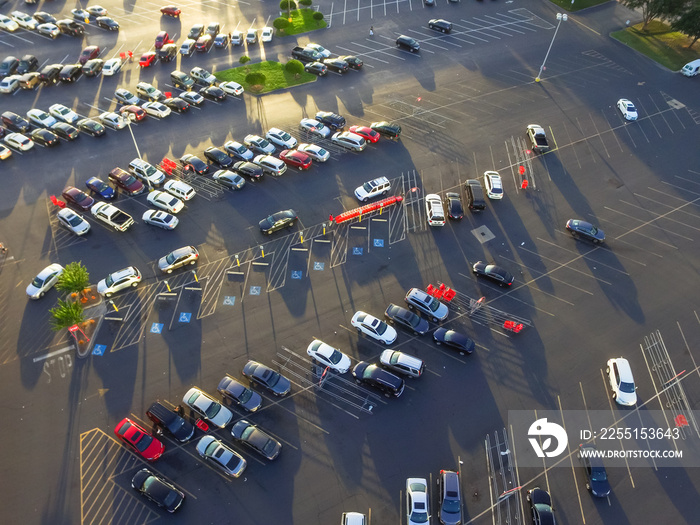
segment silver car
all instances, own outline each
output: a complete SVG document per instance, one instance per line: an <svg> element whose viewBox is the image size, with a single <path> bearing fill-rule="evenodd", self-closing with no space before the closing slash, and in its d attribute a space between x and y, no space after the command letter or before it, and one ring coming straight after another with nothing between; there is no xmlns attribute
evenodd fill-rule
<svg viewBox="0 0 700 525"><path fill-rule="evenodd" d="M179 248L171 252L167 255L159 259L158 265L160 270L165 273L172 273L172 271L183 266L196 264L199 256L198 252L194 246L184 246L186 247Z"/></svg>
<svg viewBox="0 0 700 525"><path fill-rule="evenodd" d="M90 223L69 208L65 208L58 211L57 218L58 222L76 235L81 236L87 233L90 229Z"/></svg>
<svg viewBox="0 0 700 525"><path fill-rule="evenodd" d="M247 464L244 458L236 452L210 435L206 435L199 440L196 449L200 456L211 461L220 469L228 475L237 478L242 474L245 469Z"/></svg>
<svg viewBox="0 0 700 525"><path fill-rule="evenodd" d="M42 270L27 287L26 292L30 299L38 299L44 296L47 291L55 285L60 275L63 273L64 269L60 264L53 263Z"/></svg>
<svg viewBox="0 0 700 525"><path fill-rule="evenodd" d="M232 412L198 388L192 387L183 397L183 402L200 416L219 428L224 428L232 420L233 416Z"/></svg>

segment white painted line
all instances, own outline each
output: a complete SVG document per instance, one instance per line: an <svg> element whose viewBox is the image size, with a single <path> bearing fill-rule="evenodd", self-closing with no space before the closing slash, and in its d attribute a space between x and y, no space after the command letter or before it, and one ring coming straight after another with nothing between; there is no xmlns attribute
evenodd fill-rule
<svg viewBox="0 0 700 525"><path fill-rule="evenodd" d="M43 356L37 357L33 359L33 362L38 362L49 358L66 352L70 350L74 350L74 346L68 346L50 353Z"/></svg>

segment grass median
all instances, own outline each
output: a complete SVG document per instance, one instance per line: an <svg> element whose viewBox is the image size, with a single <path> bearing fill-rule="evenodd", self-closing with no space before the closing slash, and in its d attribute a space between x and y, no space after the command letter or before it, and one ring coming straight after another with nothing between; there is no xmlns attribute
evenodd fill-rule
<svg viewBox="0 0 700 525"><path fill-rule="evenodd" d="M284 64L277 62L267 61L265 62L249 64L226 70L219 71L214 74L219 81L234 81L242 85L245 90L252 93L265 93L315 81L317 78L315 75L305 72L301 74L298 78L293 74L286 71ZM251 73L261 73L265 75L265 83L260 90L258 86L251 86L246 80L246 76Z"/></svg>

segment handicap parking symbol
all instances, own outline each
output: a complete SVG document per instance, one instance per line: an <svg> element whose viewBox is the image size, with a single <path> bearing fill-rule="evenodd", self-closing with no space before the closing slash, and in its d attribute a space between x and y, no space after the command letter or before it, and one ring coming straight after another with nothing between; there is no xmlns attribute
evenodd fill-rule
<svg viewBox="0 0 700 525"><path fill-rule="evenodd" d="M179 316L179 322L184 323L189 323L191 319L191 315L193 314L189 313L181 312Z"/></svg>
<svg viewBox="0 0 700 525"><path fill-rule="evenodd" d="M361 247L353 247L353 255L362 255L363 253L363 248Z"/></svg>
<svg viewBox="0 0 700 525"><path fill-rule="evenodd" d="M302 277L302 271L292 271L291 274L291 278L294 279L301 279Z"/></svg>
<svg viewBox="0 0 700 525"><path fill-rule="evenodd" d="M225 296L223 301L223 305L228 305L233 306L235 303L235 296Z"/></svg>
<svg viewBox="0 0 700 525"><path fill-rule="evenodd" d="M251 286L250 289L250 295L260 295L261 291L261 287L259 286Z"/></svg>
<svg viewBox="0 0 700 525"><path fill-rule="evenodd" d="M314 264L313 269L317 271L323 271L325 266L325 263L321 262L314 262Z"/></svg>
<svg viewBox="0 0 700 525"><path fill-rule="evenodd" d="M384 247L384 240L382 239L374 239L373 242L374 247Z"/></svg>
<svg viewBox="0 0 700 525"><path fill-rule="evenodd" d="M92 355L102 356L105 353L106 349L106 345L96 344L92 352Z"/></svg>
<svg viewBox="0 0 700 525"><path fill-rule="evenodd" d="M151 333L158 334L162 333L162 330L164 325L160 323L153 323L150 330Z"/></svg>

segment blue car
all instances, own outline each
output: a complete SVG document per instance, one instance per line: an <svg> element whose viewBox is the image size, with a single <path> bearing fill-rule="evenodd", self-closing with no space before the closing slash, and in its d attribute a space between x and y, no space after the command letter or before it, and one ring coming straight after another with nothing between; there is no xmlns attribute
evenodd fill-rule
<svg viewBox="0 0 700 525"><path fill-rule="evenodd" d="M110 200L115 198L116 194L115 190L104 181L96 177L92 177L85 182L88 189L97 194L101 197L106 200Z"/></svg>

